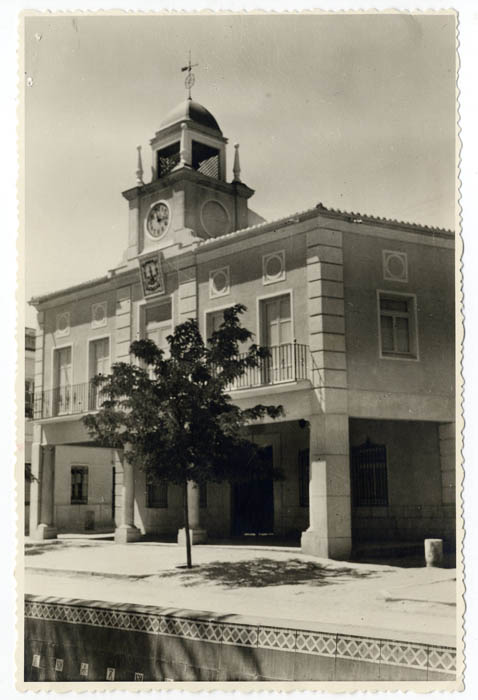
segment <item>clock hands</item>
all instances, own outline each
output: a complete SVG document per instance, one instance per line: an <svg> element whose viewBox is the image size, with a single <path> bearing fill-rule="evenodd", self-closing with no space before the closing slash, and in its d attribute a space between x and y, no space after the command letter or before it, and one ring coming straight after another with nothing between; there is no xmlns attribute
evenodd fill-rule
<svg viewBox="0 0 478 700"><path fill-rule="evenodd" d="M156 237L157 234L162 234L167 228L169 221L169 210L163 203L151 210L148 218L147 225L150 234Z"/></svg>

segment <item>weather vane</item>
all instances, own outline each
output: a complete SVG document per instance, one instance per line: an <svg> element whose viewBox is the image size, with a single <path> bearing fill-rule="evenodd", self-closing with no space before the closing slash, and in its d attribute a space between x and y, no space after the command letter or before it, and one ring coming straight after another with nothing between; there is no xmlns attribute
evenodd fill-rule
<svg viewBox="0 0 478 700"><path fill-rule="evenodd" d="M195 77L193 72L192 74L192 68L197 66L200 64L191 64L191 51L189 51L188 65L181 68L181 72L188 71L188 73L185 79L185 86L188 91L188 99L191 100L191 89L195 83Z"/></svg>

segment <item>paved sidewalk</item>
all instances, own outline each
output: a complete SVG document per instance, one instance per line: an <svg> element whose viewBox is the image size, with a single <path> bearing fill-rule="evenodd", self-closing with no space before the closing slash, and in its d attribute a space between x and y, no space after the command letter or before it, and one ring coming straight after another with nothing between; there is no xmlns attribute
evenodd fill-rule
<svg viewBox="0 0 478 700"><path fill-rule="evenodd" d="M279 619L295 625L299 622L308 627L326 627L340 631L435 643L453 644L456 624L455 589L455 571L451 569L403 568L374 564L340 562L303 555L297 548L202 545L193 548L193 569L186 570L184 548L179 545L141 542L118 546L108 540L75 538L41 543L27 542L25 553L25 591L29 593L66 597L154 605L179 609L205 610L224 615L259 616L268 625Z"/></svg>

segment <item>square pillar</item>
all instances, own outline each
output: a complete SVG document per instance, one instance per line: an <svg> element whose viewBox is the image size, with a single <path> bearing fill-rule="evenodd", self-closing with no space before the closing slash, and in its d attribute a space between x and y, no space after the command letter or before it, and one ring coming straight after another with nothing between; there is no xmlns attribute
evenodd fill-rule
<svg viewBox="0 0 478 700"><path fill-rule="evenodd" d="M40 488L41 468L41 444L37 441L33 441L31 449L31 471L32 481L30 485L30 497L29 530L32 537L35 535L37 528L40 523L40 496L41 492Z"/></svg>
<svg viewBox="0 0 478 700"><path fill-rule="evenodd" d="M115 542L123 544L140 540L140 531L134 524L134 498L135 494L134 477L134 468L123 456L121 460L123 475L121 490L121 516L120 524L115 531Z"/></svg>
<svg viewBox="0 0 478 700"><path fill-rule="evenodd" d="M349 456L348 416L341 414L329 414L310 417L309 515L310 521L309 528L302 533L301 548L304 553L326 558L345 559L350 556L352 544L351 527L351 494Z"/></svg>
<svg viewBox="0 0 478 700"><path fill-rule="evenodd" d="M187 486L188 490L188 510L191 544L199 544L207 542L207 532L202 526L201 528L200 519L199 488L197 483L190 481ZM178 544L184 545L186 541L186 536L185 527L178 530L178 536L177 540Z"/></svg>
<svg viewBox="0 0 478 700"><path fill-rule="evenodd" d="M30 535L37 540L54 539L58 536L54 521L54 477L55 447L50 445L42 446L37 442L32 444L32 473L34 480L32 484L31 497L30 524Z"/></svg>

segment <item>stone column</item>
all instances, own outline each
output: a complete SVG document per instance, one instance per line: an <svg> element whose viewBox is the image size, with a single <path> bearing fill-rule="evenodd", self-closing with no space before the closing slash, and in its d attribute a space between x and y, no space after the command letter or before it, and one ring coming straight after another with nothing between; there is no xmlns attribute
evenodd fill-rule
<svg viewBox="0 0 478 700"><path fill-rule="evenodd" d="M38 494L36 497L37 509L37 513L36 517L40 522L35 529L30 530L33 537L38 540L53 539L57 537L57 533L54 523L54 475L55 447L49 445L45 446L41 446L37 443L34 445L35 459L40 465L40 479L38 485Z"/></svg>
<svg viewBox="0 0 478 700"><path fill-rule="evenodd" d="M310 433L310 527L302 535L302 550L306 553L328 558L343 559L350 556L352 543L351 520L351 499L349 455L347 359L345 337L345 313L343 271L343 245L342 232L326 228L331 224L318 215L316 228L307 233L307 309L311 363L311 381L313 388L311 416L309 416Z"/></svg>
<svg viewBox="0 0 478 700"><path fill-rule="evenodd" d="M191 140L187 132L187 123L183 122L181 125L180 148L179 157L179 162L177 168L185 167L186 166L191 167L192 161L191 144Z"/></svg>
<svg viewBox="0 0 478 700"><path fill-rule="evenodd" d="M135 494L134 475L134 468L123 456L122 463L122 484L121 491L122 509L121 524L115 529L115 543L125 543L138 541L140 537L140 530L134 526L134 498Z"/></svg>
<svg viewBox="0 0 478 700"><path fill-rule="evenodd" d="M348 449L348 417L343 415L329 415L312 416L310 420L310 439L309 528L302 533L301 548L304 553L326 558L345 559L351 555L351 496Z"/></svg>
<svg viewBox="0 0 478 700"><path fill-rule="evenodd" d="M196 482L190 481L188 484L188 509L191 544L198 544L206 542L207 538L207 532L202 526L201 528L200 517L199 488ZM178 532L178 544L185 544L185 540L186 536L185 532L185 528L181 528Z"/></svg>
<svg viewBox="0 0 478 700"><path fill-rule="evenodd" d="M35 437L39 435L35 435L37 426L34 426L34 439L31 450L31 472L33 480L30 485L30 507L29 534L34 538L37 528L40 523L40 497L41 493L40 489L41 467L41 445L39 441L35 441Z"/></svg>
<svg viewBox="0 0 478 700"><path fill-rule="evenodd" d="M456 494L457 490L456 479L456 461L457 457L456 432L456 426L454 422L449 422L438 425L439 439L440 464L442 491L441 526L440 537L444 538L446 545L454 545L456 538Z"/></svg>

